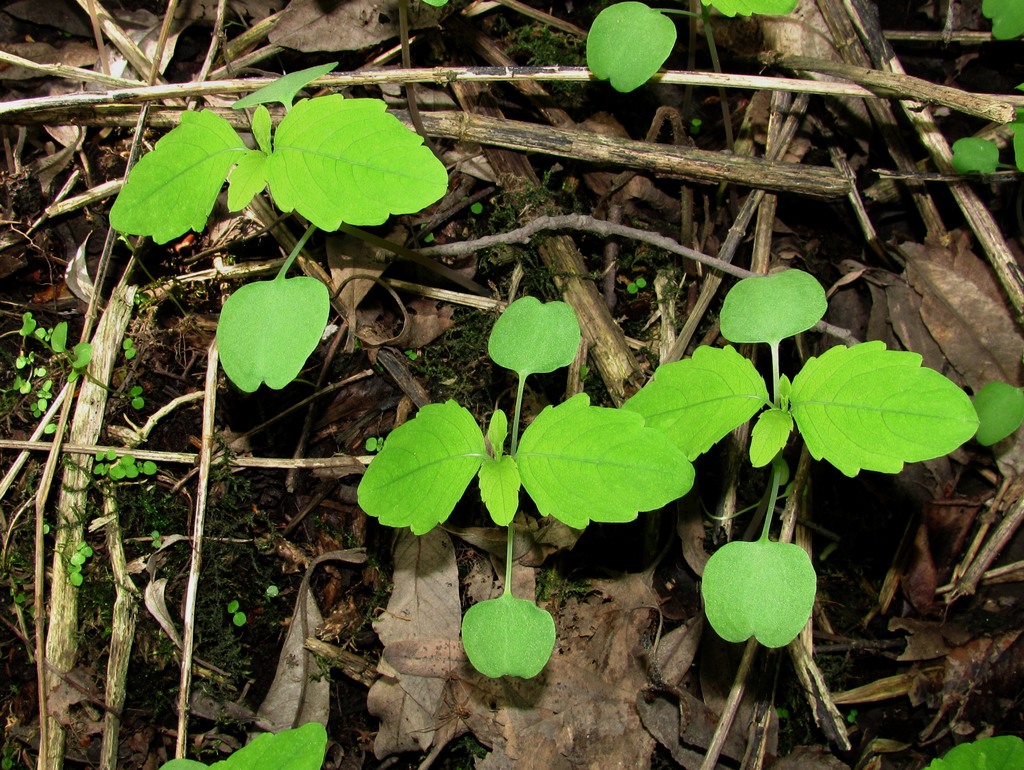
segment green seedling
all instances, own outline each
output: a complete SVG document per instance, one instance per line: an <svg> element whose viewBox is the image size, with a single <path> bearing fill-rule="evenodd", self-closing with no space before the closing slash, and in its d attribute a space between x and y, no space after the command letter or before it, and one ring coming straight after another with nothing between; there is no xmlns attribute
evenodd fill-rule
<svg viewBox="0 0 1024 770"><path fill-rule="evenodd" d="M304 243L317 228L332 231L343 225L378 225L391 215L416 212L440 198L448 188L445 167L412 131L387 112L384 101L376 99L346 99L337 94L292 103L299 90L337 65L326 65L291 74L235 103L234 108L255 107L250 127L257 147L251 149L225 119L210 111L183 112L180 125L164 136L132 170L110 212L111 225L122 233L149 236L161 244L192 230L202 231L226 179L228 183L228 208L233 211L244 208L266 187L281 211L296 212L312 223L274 279L247 284L233 293L222 309L217 336L222 365L229 378L243 391L254 392L264 381L270 388L282 388L296 377L321 339L329 313L329 292L322 282L306 277L285 278ZM282 103L287 112L275 130L266 103Z"/></svg>
<svg viewBox="0 0 1024 770"><path fill-rule="evenodd" d="M119 456L116 451L111 449L104 452L98 452L95 456L96 461L93 467L93 473L98 476L105 476L112 481L133 480L137 479L141 476L153 476L158 470L156 463L150 460L141 462L129 454Z"/></svg>
<svg viewBox="0 0 1024 770"><path fill-rule="evenodd" d="M966 137L953 142L951 164L958 173L967 174L973 173L992 174L998 169L1014 169L1024 172L1024 110L1018 110L1016 120L1008 125L1013 133L1013 146L1016 166L1010 166L999 162L999 149L993 141L977 137ZM1018 90L1024 90L1024 84L1016 86ZM1019 6L1024 10L1024 5Z"/></svg>
<svg viewBox="0 0 1024 770"><path fill-rule="evenodd" d="M311 722L299 727L275 733L264 733L226 759L209 766L199 761L187 759L174 759L163 764L160 770L203 770L208 767L224 770L320 770L323 764L327 745L327 734L323 724Z"/></svg>
<svg viewBox="0 0 1024 770"><path fill-rule="evenodd" d="M77 587L81 586L84 581L82 570L87 562L94 554L93 549L87 544L83 542L77 548L70 558L68 567L69 577L69 582L73 585Z"/></svg>
<svg viewBox="0 0 1024 770"><path fill-rule="evenodd" d="M49 366L37 361L35 351L27 350L24 341L15 362L15 377L10 390L29 397L28 408L33 417L37 419L46 411L53 396L54 380L48 376L50 372ZM71 368L67 378L73 382L84 370L91 359L92 348L88 343L80 343L70 352L67 348L68 323L60 322L51 330L38 325L31 312L25 312L23 316L23 324L17 333L26 341L31 339L46 346L50 352L67 362Z"/></svg>
<svg viewBox="0 0 1024 770"><path fill-rule="evenodd" d="M471 213L475 215L479 215L483 213L484 208L483 204L478 201L471 204L470 209Z"/></svg>
<svg viewBox="0 0 1024 770"><path fill-rule="evenodd" d="M494 523L508 528L505 584L503 596L476 604L463 617L462 641L471 664L485 675L530 678L542 670L551 655L555 637L553 618L531 601L511 595L513 519L520 507L520 490L525 490L542 516L552 516L573 528L584 528L590 521L625 522L635 519L639 511L655 510L689 490L694 478L693 466L662 432L648 428L637 413L591 406L587 394L577 394L562 404L544 408L519 438L519 428L526 377L566 367L575 357L582 337L573 309L562 301L544 304L528 296L511 304L494 325L487 347L492 361L518 374L518 385L513 421L501 410L493 412L485 435L470 412L454 401L424 406L412 420L394 430L360 482L357 500L364 511L389 526L407 526L420 535L446 520L474 477L478 479L481 498Z"/></svg>
<svg viewBox="0 0 1024 770"><path fill-rule="evenodd" d="M236 627L243 627L247 622L247 616L240 608L240 604L238 600L232 600L226 605L227 611L231 616L232 622Z"/></svg>
<svg viewBox="0 0 1024 770"><path fill-rule="evenodd" d="M993 21L992 31L993 37L999 40L1010 40L1024 35L1024 5L1018 0L983 0L982 9L982 14Z"/></svg>
<svg viewBox="0 0 1024 770"><path fill-rule="evenodd" d="M368 453L375 453L381 451L384 446L384 437L368 437L365 442L365 448Z"/></svg>
<svg viewBox="0 0 1024 770"><path fill-rule="evenodd" d="M941 758L932 761L924 770L1018 770L1024 766L1024 740L1016 736L999 736L978 739L955 747Z"/></svg>
<svg viewBox="0 0 1024 770"><path fill-rule="evenodd" d="M1024 419L1024 389L1015 387L1003 382L997 381L985 384L974 397L974 404L979 421L979 425L975 438L982 446L991 446L1016 431Z"/></svg>
<svg viewBox="0 0 1024 770"><path fill-rule="evenodd" d="M129 393L130 403L133 408L137 410L143 409L145 405L145 400L143 397L143 387L137 385L130 388Z"/></svg>
<svg viewBox="0 0 1024 770"><path fill-rule="evenodd" d="M272 584L267 586L265 590L265 597L269 600L275 598L280 595L280 590L278 586Z"/></svg>
<svg viewBox="0 0 1024 770"><path fill-rule="evenodd" d="M409 349L404 352L404 354L409 360L414 362L420 358L420 354L417 350Z"/></svg>
<svg viewBox="0 0 1024 770"><path fill-rule="evenodd" d="M133 359L137 354L137 350L134 346L134 341L130 338L126 338L122 343L122 347L125 359L129 361Z"/></svg>
<svg viewBox="0 0 1024 770"><path fill-rule="evenodd" d="M647 284L646 280L642 277L638 277L636 280L627 284L626 289L627 293L631 295L637 295L642 289L646 288Z"/></svg>
<svg viewBox="0 0 1024 770"><path fill-rule="evenodd" d="M160 530L153 530L150 534L150 539L151 537L153 547L157 549L162 548L162 536Z"/></svg>
<svg viewBox="0 0 1024 770"><path fill-rule="evenodd" d="M598 79L608 80L613 88L621 92L629 92L643 85L660 70L675 46L677 35L676 27L669 15L691 15L688 11L669 9L654 9L643 3L632 0L611 5L601 11L595 19L587 38L586 56L588 66ZM709 11L712 6L727 16L759 14L772 15L788 14L796 6L797 0L702 0L704 24L710 30ZM716 55L715 70L719 71Z"/></svg>
<svg viewBox="0 0 1024 770"><path fill-rule="evenodd" d="M779 372L779 342L811 328L822 318L827 305L824 291L812 276L794 269L772 275L748 278L737 283L726 296L720 316L722 336L733 343L768 343L771 352L772 394L752 363L732 348L699 347L690 359L659 366L651 382L625 403L622 409L640 414L649 426L662 430L689 459L695 459L737 427L757 415L751 435L750 458L754 467L772 465L771 485L764 504L765 524L757 542L731 542L712 555L703 574L702 591L709 622L724 639L738 643L752 636L768 647L788 644L806 624L813 606L817 578L806 552L794 545L770 541L769 531L779 489L786 471L781 454L796 426L813 458L827 460L849 477L863 470L896 473L907 463L945 455L972 437L979 423L970 399L955 384L933 370L921 367L921 355L887 350L881 341L834 348L808 361L792 381Z"/></svg>

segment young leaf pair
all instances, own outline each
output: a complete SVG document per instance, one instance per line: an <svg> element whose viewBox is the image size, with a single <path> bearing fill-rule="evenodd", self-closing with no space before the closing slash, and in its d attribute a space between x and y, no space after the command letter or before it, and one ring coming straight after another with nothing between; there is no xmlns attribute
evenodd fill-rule
<svg viewBox="0 0 1024 770"><path fill-rule="evenodd" d="M865 470L895 473L906 463L944 455L972 437L979 423L970 399L953 383L935 371L921 367L921 355L887 350L881 341L833 348L807 362L791 382L779 370L780 340L811 328L822 318L827 306L825 293L813 276L795 269L771 275L746 278L735 285L726 296L720 316L722 336L735 343L768 342L772 361L772 397L754 365L732 348L697 348L692 358L658 367L651 382L623 405L623 410L638 412L649 427L660 429L692 460L760 411L751 434L750 456L753 466L774 465L762 536L755 542L731 542L714 553L706 566L702 586L708 620L723 638L737 643L752 636L771 648L789 643L805 625L813 605L816 577L806 552L794 545L769 541L768 535L783 466L779 459L795 424L813 458L827 460L849 477Z"/></svg>
<svg viewBox="0 0 1024 770"><path fill-rule="evenodd" d="M234 104L235 108L256 106L250 127L257 147L250 149L226 119L211 111L183 112L180 125L169 132L133 168L110 212L110 224L122 233L151 236L158 244L205 226L226 179L228 183L228 209L241 210L267 186L280 210L299 213L316 228L333 231L343 224L378 225L391 215L416 212L439 199L448 190L446 169L416 134L387 112L385 102L375 99L347 99L335 94L292 103L299 90L337 65L331 64L288 75ZM307 277L284 277L301 247L297 246L274 280L247 284L231 295L223 309L217 333L222 365L233 382L245 392L255 391L261 383L280 389L294 379L321 338L329 312L329 292L321 282ZM281 102L287 111L274 133L267 103Z"/></svg>
<svg viewBox="0 0 1024 770"><path fill-rule="evenodd" d="M572 527L583 528L591 521L626 522L635 519L639 512L658 508L688 491L695 475L691 464L663 433L645 426L643 418L634 412L591 406L586 394L577 394L560 405L543 408L519 439L518 427L526 377L531 374L546 373L568 365L576 355L582 337L573 309L563 302L542 303L529 296L512 303L494 325L487 348L493 361L519 375L508 454L504 452L510 424L503 411L494 412L485 437L471 413L454 401L422 407L415 418L394 430L358 485L358 502L364 511L389 526L407 526L420 535L446 520L474 477L478 477L481 497L495 524L509 527L504 594L473 606L463 619L463 643L471 663L485 675L533 677L545 666L554 645L554 624L549 614L530 601L511 596L512 520L519 508L520 488L525 490L543 516L550 515Z"/></svg>

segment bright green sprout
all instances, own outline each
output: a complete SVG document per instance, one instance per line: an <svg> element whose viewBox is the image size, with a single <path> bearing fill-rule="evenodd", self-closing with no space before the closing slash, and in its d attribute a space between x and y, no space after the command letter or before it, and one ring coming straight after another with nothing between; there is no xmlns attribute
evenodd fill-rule
<svg viewBox="0 0 1024 770"><path fill-rule="evenodd" d="M137 350L134 346L134 341L130 338L126 338L122 343L122 347L125 359L131 361L137 354Z"/></svg>
<svg viewBox="0 0 1024 770"><path fill-rule="evenodd" d="M214 766L221 770L320 770L326 754L327 734L324 725L314 722L310 722L299 727L275 733L263 733L247 745L231 754L227 759L216 762ZM197 761L187 759L174 759L162 765L160 770L203 770L209 766Z"/></svg>
<svg viewBox="0 0 1024 770"><path fill-rule="evenodd" d="M243 627L247 622L247 617L245 613L240 610L240 604L238 600L233 600L227 604L227 610L230 615L231 613L232 623L237 627Z"/></svg>

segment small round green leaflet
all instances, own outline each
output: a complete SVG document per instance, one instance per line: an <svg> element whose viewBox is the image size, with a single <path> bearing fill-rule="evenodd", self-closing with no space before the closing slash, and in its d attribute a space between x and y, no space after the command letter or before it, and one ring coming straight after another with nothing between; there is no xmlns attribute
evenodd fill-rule
<svg viewBox="0 0 1024 770"><path fill-rule="evenodd" d="M643 3L630 1L617 3L601 11L595 19L588 35L586 49L587 65L598 79L608 80L614 89L623 93L632 91L646 83L663 65L674 47L677 35L675 24L667 16Z"/></svg>
<svg viewBox="0 0 1024 770"><path fill-rule="evenodd" d="M982 12L985 17L991 19L993 23L992 30L993 37L1000 40L1008 40L1024 35L1024 4L1017 0L983 0Z"/></svg>
<svg viewBox="0 0 1024 770"><path fill-rule="evenodd" d="M299 727L275 733L264 733L226 759L214 763L211 767L223 770L319 770L323 764L327 743L327 734L323 724L311 722ZM208 767L205 763L187 759L174 759L161 766L161 770L201 770Z"/></svg>
<svg viewBox="0 0 1024 770"><path fill-rule="evenodd" d="M979 173L990 174L996 171L999 161L999 149L993 142L975 137L965 137L954 142L952 146L953 154L951 160L953 168L960 174Z"/></svg>
<svg viewBox="0 0 1024 770"><path fill-rule="evenodd" d="M486 676L496 678L507 675L529 679L539 674L550 658L555 642L555 626L552 616L532 602L505 593L499 597L474 604L465 614L462 624L462 640L467 656L475 669Z"/></svg>
<svg viewBox="0 0 1024 770"><path fill-rule="evenodd" d="M705 567L701 588L708 620L719 635L728 642L742 642L753 636L765 647L781 647L792 641L806 625L812 611L816 590L816 575L807 553L795 544L773 542L765 539L753 542L734 541L726 544L713 554Z"/></svg>
<svg viewBox="0 0 1024 770"><path fill-rule="evenodd" d="M369 465L357 489L358 504L368 515L376 517L386 526L399 527L409 526L414 534L423 535L448 517L484 461L488 459L482 431L471 413L453 400L440 404L430 404L420 409L415 418L396 429L387 437L384 447Z"/></svg>
<svg viewBox="0 0 1024 770"><path fill-rule="evenodd" d="M295 378L321 339L329 313L329 291L320 281L304 276L287 279L279 276L272 280L246 284L234 292L223 306L216 334L222 365L229 378L244 392L254 392L264 381L272 389L281 389Z"/></svg>
<svg viewBox="0 0 1024 770"><path fill-rule="evenodd" d="M765 276L753 276L741 280L731 288L726 296L720 315L722 335L733 343L752 343L763 342L776 345L783 339L810 329L823 317L827 309L827 300L824 290L813 276L800 270L791 269Z"/></svg>
<svg viewBox="0 0 1024 770"><path fill-rule="evenodd" d="M1014 387L1006 383L997 381L988 383L981 388L974 399L974 406L979 419L979 425L975 438L982 446L991 446L1014 432L1024 420L1024 389Z"/></svg>
<svg viewBox="0 0 1024 770"><path fill-rule="evenodd" d="M1016 736L999 736L978 739L974 741L956 746L943 757L932 761L924 770L1020 770L1024 765L1024 740Z"/></svg>
<svg viewBox="0 0 1024 770"><path fill-rule="evenodd" d="M712 6L726 16L731 17L737 15L748 16L752 14L771 15L781 15L790 13L797 5L798 0L702 0L704 6Z"/></svg>
<svg viewBox="0 0 1024 770"><path fill-rule="evenodd" d="M535 373L547 373L568 365L575 357L582 339L579 324L572 307L563 302L542 303L534 297L527 296L519 299L509 305L495 323L488 340L488 354L495 363L517 373L522 378Z"/></svg>

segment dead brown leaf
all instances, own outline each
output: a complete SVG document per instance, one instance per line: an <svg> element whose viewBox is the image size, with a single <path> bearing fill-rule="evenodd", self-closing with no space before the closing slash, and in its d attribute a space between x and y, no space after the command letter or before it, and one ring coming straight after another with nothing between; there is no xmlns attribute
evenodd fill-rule
<svg viewBox="0 0 1024 770"><path fill-rule="evenodd" d="M337 0L293 0L283 12L279 23L270 34L270 43L304 52L325 51L357 51L369 48L398 35L398 0L357 0L353 2L341 2ZM417 2L410 10L410 30L435 26L445 11Z"/></svg>
<svg viewBox="0 0 1024 770"><path fill-rule="evenodd" d="M1022 383L1021 353L1024 341L990 268L970 250L966 233L952 233L949 247L930 244L904 243L899 249L907 258L907 277L912 287L922 296L921 315L930 332L951 364L962 377L965 383L976 391L987 382L1001 380L1016 386Z"/></svg>

